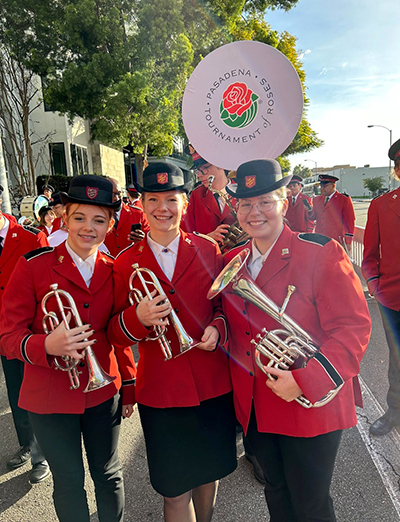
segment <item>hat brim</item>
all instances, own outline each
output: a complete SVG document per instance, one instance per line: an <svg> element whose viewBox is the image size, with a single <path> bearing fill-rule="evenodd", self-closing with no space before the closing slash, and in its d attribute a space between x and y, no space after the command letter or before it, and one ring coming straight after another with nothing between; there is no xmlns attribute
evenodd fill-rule
<svg viewBox="0 0 400 522"><path fill-rule="evenodd" d="M108 204L104 203L100 203L95 201L91 201L86 199L71 197L65 192L60 192L60 197L64 206L68 203L74 203L86 205L90 205L108 208L118 211L122 205L122 200Z"/></svg>
<svg viewBox="0 0 400 522"><path fill-rule="evenodd" d="M257 189L246 189L238 190L238 185L234 185L226 186L225 189L229 194L237 199L242 199L251 197L255 197L260 195L272 192L284 186L287 186L292 178L292 175L288 175L270 185L264 186Z"/></svg>
<svg viewBox="0 0 400 522"><path fill-rule="evenodd" d="M179 186L176 186L172 188L168 185L167 184L165 188L158 187L154 188L144 188L139 185L137 186L139 194L140 193L147 193L145 192L154 193L162 192L175 191L179 191L183 192L188 193L191 191L192 186L192 182L188 182L184 184Z"/></svg>

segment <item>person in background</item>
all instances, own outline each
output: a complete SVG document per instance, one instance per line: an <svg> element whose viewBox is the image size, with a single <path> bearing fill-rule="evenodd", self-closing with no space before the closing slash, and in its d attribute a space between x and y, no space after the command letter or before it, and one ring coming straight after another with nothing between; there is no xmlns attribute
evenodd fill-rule
<svg viewBox="0 0 400 522"><path fill-rule="evenodd" d="M43 195L47 197L49 200L50 202L52 199L52 194L54 193L54 189L51 185L47 184L42 187L42 189Z"/></svg>
<svg viewBox="0 0 400 522"><path fill-rule="evenodd" d="M143 210L140 193L138 191L136 185L132 184L131 184L126 187L129 199L128 206L139 208Z"/></svg>
<svg viewBox="0 0 400 522"><path fill-rule="evenodd" d="M122 202L121 195L121 187L119 181L113 178L108 178L113 185L113 194L114 202L119 204L114 213L114 225L105 238L105 245L112 256L115 257L132 243L138 242L142 240L149 227L145 216L142 209L135 207L130 207ZM136 230L132 230L132 225L139 226Z"/></svg>
<svg viewBox="0 0 400 522"><path fill-rule="evenodd" d="M400 426L400 283L400 272L398 261L400 254L400 239L397 232L400 225L400 187L373 199L370 203L364 237L364 251L362 265L362 272L367 283L370 295L376 298L379 308L389 349L389 364L388 373L389 389L387 395L387 411L370 426L370 433L376 436L381 436L387 434L395 427ZM389 148L389 157L394 163L394 174L396 179L400 180L400 140L398 140Z"/></svg>
<svg viewBox="0 0 400 522"><path fill-rule="evenodd" d="M190 195L189 203L186 214L183 216L182 229L188 232L198 232L207 235L222 245L230 225L234 223L236 219L226 201L230 197L226 191L226 187L231 183L226 174L225 170L209 163L206 159L202 158L190 145L189 150L192 156L193 163L191 167L195 172L201 184L194 189ZM217 190L225 194L225 198L218 194L212 191ZM231 204L234 209L236 201L232 199Z"/></svg>
<svg viewBox="0 0 400 522"><path fill-rule="evenodd" d="M142 200L150 229L143 241L127 248L115 261L114 277L115 315L110 322L108 331L109 339L117 346L139 342L139 357L136 394L145 439L151 483L154 489L164 497L164 519L168 522L209 522L212 517L219 479L231 473L236 468L235 422L227 357L222 348L226 341L225 320L218 300L212 302L205 297L213 279L222 267L222 257L216 242L205 236L185 233L179 229L182 215L186 208L188 185L181 170L168 162L150 163L143 173ZM152 271L161 288L151 300L146 296L131 306L128 297L133 263ZM162 327L173 308L185 331L198 345L180 355L180 344L171 319L164 335L173 357L167 361L158 341L146 340L154 326ZM133 281L134 288L145 293L137 275ZM141 272L147 281L150 276Z"/></svg>
<svg viewBox="0 0 400 522"><path fill-rule="evenodd" d="M25 371L20 393L19 406L27 411L37 439L49 463L53 476L54 487L53 498L58 518L62 522L89 522L90 517L84 485L84 468L82 450L82 439L95 489L98 517L101 522L123 521L124 505L124 493L122 472L117 450L121 418L132 415L134 402L134 382L136 371L130 346L115 351L107 340L106 330L113 306L112 258L97 251L113 222L113 212L118 205L112 199L112 184L101 176L86 175L72 178L68 194L60 194L65 206L64 220L70 230L66 242L55 248L47 247L33 251L20 258L3 298L3 313L0 320L0 344L2 352L25 362ZM45 304L46 310L60 317L60 324L52 329L48 323L49 334L43 331L43 300L53 284L58 285L58 290L70 293L78 312L71 317L71 309L65 309L67 327L63 320L55 296L48 298ZM105 376L95 376L93 390L85 391L90 378L89 367L96 364L94 359L85 358L84 350L90 346ZM63 366L62 358L77 364L76 372L56 370L56 360ZM24 292L15 292L15 288L22 288Z"/></svg>
<svg viewBox="0 0 400 522"><path fill-rule="evenodd" d="M316 221L315 231L316 233L325 235L336 240L350 253L352 241L354 235L355 221L355 214L352 201L350 196L339 193L336 188L337 177L331 175L321 174L319 178L321 189L321 196L316 196L313 200L313 212L311 216Z"/></svg>
<svg viewBox="0 0 400 522"><path fill-rule="evenodd" d="M29 483L35 484L45 480L50 474L50 469L40 448L34 436L31 424L26 410L19 407L18 403L19 395L24 373L24 363L16 358L11 358L1 355L1 359L4 373L9 403L20 448L7 462L7 469L12 470L17 469L31 461L32 469L29 474ZM11 275L20 257L31 251L48 244L44 233L32 227L24 228L6 215L0 212L0 308L2 303L5 290L8 287ZM11 287L11 291L21 294L21 288ZM2 200L1 196L4 190L0 184L0 207ZM1 311L3 317L5 312Z"/></svg>
<svg viewBox="0 0 400 522"><path fill-rule="evenodd" d="M249 289L257 289L256 296L265 295L280 309L286 300L286 314L314 340L319 351L305 366L293 366L286 370L266 366L270 360L262 356L261 363L272 378L268 378L255 362L255 341L264 327L268 331L282 329L282 325L268 314L267 301L259 298L261 309L235 293L223 292L223 308L228 321L230 366L236 413L264 474L266 482L265 491L271 522L336 521L332 500L329 493L333 470L342 431L356 424L355 402L361 405L361 394L357 377L361 360L368 345L371 323L362 287L343 248L336 242L321 234L294 233L283 223L288 205L286 186L291 176L283 177L278 161L265 159L243 163L237 170L237 185L227 190L238 200L237 213L241 227L252 239L246 244L233 249L225 255L226 264L245 249L250 249L246 263ZM331 401L319 407L305 408L295 400L301 396L314 404L332 392Z"/></svg>
<svg viewBox="0 0 400 522"><path fill-rule="evenodd" d="M53 223L56 218L55 212L53 210L51 206L42 206L38 212L39 216L39 224L36 228L43 231L47 238L53 231Z"/></svg>
<svg viewBox="0 0 400 522"><path fill-rule="evenodd" d="M312 215L312 201L310 197L301 192L304 185L303 180L299 175L293 175L287 186L288 190L288 209L285 217L292 231L297 232L308 232L310 233L314 231L314 223L310 216Z"/></svg>
<svg viewBox="0 0 400 522"><path fill-rule="evenodd" d="M53 226L52 233L60 229L63 225L62 217L63 217L64 206L62 203L61 197L59 192L52 194L52 200L49 205L53 210L55 214L56 218L53 222Z"/></svg>

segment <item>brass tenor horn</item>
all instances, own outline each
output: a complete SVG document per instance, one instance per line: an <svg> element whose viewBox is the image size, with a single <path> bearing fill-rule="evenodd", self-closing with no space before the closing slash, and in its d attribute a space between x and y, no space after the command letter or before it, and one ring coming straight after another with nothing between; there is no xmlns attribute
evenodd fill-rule
<svg viewBox="0 0 400 522"><path fill-rule="evenodd" d="M234 219L234 223L230 224L228 229L221 244L221 250L224 251L228 250L232 248L238 244L248 239L249 237L247 233L243 231L239 224L236 212L233 207L230 196L226 193L222 191L211 188L215 177L211 175L208 178L208 189L214 194L216 194L223 198L230 211L230 213Z"/></svg>
<svg viewBox="0 0 400 522"><path fill-rule="evenodd" d="M211 299L224 290L237 295L255 306L278 322L284 328L269 331L264 328L261 333L257 335L257 339L250 342L255 345L255 363L272 381L275 377L268 373L268 367L273 367L283 370L289 370L293 365L293 369L305 366L311 358L319 355L319 343L315 340L289 316L284 313L291 295L295 290L294 285L289 285L287 297L280 309L255 283L248 273L246 267L246 262L250 254L250 249L244 249L230 261L217 277L209 291L207 297ZM305 408L318 407L323 406L333 399L343 385L343 381L314 404L303 396L297 397L296 401ZM261 361L261 354L270 360L266 367ZM325 364L332 366L324 357Z"/></svg>
<svg viewBox="0 0 400 522"><path fill-rule="evenodd" d="M49 298L55 297L61 318L64 323L66 329L70 329L66 315L66 311L70 310L77 326L82 326L83 324L74 300L68 292L58 289L58 284L50 284L51 291L46 294L41 301L41 305L44 316L42 320L42 325L45 332L47 334L54 330L60 323L57 313L53 311L47 311L46 305ZM116 377L108 376L101 367L90 345L84 349L89 375L89 380L84 392L85 393L99 389L109 384L114 381ZM54 362L56 369L63 371L67 371L70 379L70 389L76 389L80 387L79 373L77 366L80 361L69 356L61 356L63 363L60 363L56 357L54 357Z"/></svg>
<svg viewBox="0 0 400 522"><path fill-rule="evenodd" d="M172 324L178 338L180 348L180 352L176 357L197 346L200 342L195 342L190 335L188 335L180 321L175 311L172 309L170 313L165 320L165 325L153 325L153 332L148 335L144 340L158 340L166 361L173 357L169 341L166 335L167 325ZM138 277L145 293L149 300L152 300L150 285L157 291L158 295L164 294L164 290L154 272L135 263L132 265L133 271L130 277L129 282L130 293L129 294L129 300L132 306L136 302L138 303L143 299L144 295L139 289L134 287L133 284L135 277ZM147 274L150 280L146 280L143 274Z"/></svg>

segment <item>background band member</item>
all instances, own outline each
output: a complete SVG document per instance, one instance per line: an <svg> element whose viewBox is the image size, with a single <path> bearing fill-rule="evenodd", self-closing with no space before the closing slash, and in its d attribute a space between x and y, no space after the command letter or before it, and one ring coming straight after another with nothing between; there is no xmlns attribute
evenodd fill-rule
<svg viewBox="0 0 400 522"><path fill-rule="evenodd" d="M314 222L310 216L312 213L312 201L310 197L302 192L303 180L300 176L294 175L287 186L288 190L288 207L286 215L286 218L292 231L297 232L313 232L314 228Z"/></svg>
<svg viewBox="0 0 400 522"><path fill-rule="evenodd" d="M52 194L54 193L54 189L51 185L47 184L43 186L42 187L42 191L44 196L46 196L49 200L50 202L52 199Z"/></svg>
<svg viewBox="0 0 400 522"><path fill-rule="evenodd" d="M364 238L364 257L362 265L362 271L368 285L369 293L377 299L390 352L388 373L389 387L387 398L388 409L385 414L374 422L369 429L373 435L384 435L390 432L394 426L400 426L400 296L399 292L400 280L400 273L398 262L400 251L400 240L397 233L400 225L400 188L386 193L371 201L368 212L368 216ZM396 140L389 150L389 156L395 163L394 171L396 179L400 179L400 140Z"/></svg>
<svg viewBox="0 0 400 522"><path fill-rule="evenodd" d="M354 233L355 219L355 215L351 197L340 193L336 189L336 185L337 177L323 174L319 176L321 191L321 196L316 196L313 200L313 206L314 212L312 216L316 222L315 233L323 234L336 240L342 245L346 244L347 248L350 249Z"/></svg>
<svg viewBox="0 0 400 522"><path fill-rule="evenodd" d="M29 480L32 484L40 482L50 475L50 470L43 454L34 436L27 411L18 406L18 400L24 372L24 364L21 360L14 358L9 359L2 354L1 358L6 383L7 393L20 448L7 463L7 468L11 470L21 467L31 460L32 464L32 469L29 475ZM17 224L15 220L0 212L0 307L3 300L4 291L7 287L12 273L20 257L30 251L47 245L46 235L32 227L25 228ZM0 206L3 188L0 184ZM21 290L13 288L14 293Z"/></svg>
<svg viewBox="0 0 400 522"><path fill-rule="evenodd" d="M143 173L142 202L151 229L142 242L132 245L115 260L115 303L117 314L109 324L109 338L118 345L139 342L139 357L136 393L146 444L151 484L164 498L164 514L166 522L207 522L211 520L219 479L233 471L236 465L235 424L227 356L219 346L226 342L225 320L219 302L209 302L206 295L211 282L222 266L222 257L215 241L205 237L186 233L178 229L186 205L186 193L188 188L181 170L172 164L157 161L149 165ZM170 314L173 307L186 332L201 344L176 358L180 351L178 339L170 320L166 335L173 357L166 361L158 341L145 341L154 325L165 325L163 319ZM138 305L129 306L128 295L133 262L152 270L161 285L163 293L150 300L145 296ZM134 277L134 287L144 291L139 278Z"/></svg>
<svg viewBox="0 0 400 522"><path fill-rule="evenodd" d="M361 285L344 250L338 243L318 234L295 234L282 222L287 209L286 186L291 177L283 178L278 163L274 160L255 160L242 164L237 171L237 190L228 189L238 200L237 212L240 225L253 239L244 246L250 249L251 255L247 265L251 277L265 294L280 307L285 300L288 284L297 287L290 299L285 312L321 344L319 357L311 359L306 367L285 371L273 368L268 370L277 380L269 380L254 362L254 346L251 342L263 329L272 330L282 327L266 313L236 295L225 293L223 301L225 314L228 320L230 364L236 412L266 478L265 494L272 522L290 522L312 520L336 521L329 492L331 479L342 430L356 424L355 396L361 399L357 376L361 359L367 346L370 332L370 320ZM313 403L341 384L342 388L330 402L322 407L306 409L293 400L302 394ZM226 261L230 261L244 247L240 246L226 254Z"/></svg>
<svg viewBox="0 0 400 522"><path fill-rule="evenodd" d="M131 207L123 203L121 197L121 187L119 181L113 178L109 178L113 186L113 194L114 202L119 203L119 208L116 207L114 215L114 225L107 235L104 243L113 257L115 257L133 242L137 242L142 240L146 231L148 230L148 224L142 209L138 207ZM141 228L134 231L131 228L133 224L140 224Z"/></svg>
<svg viewBox="0 0 400 522"><path fill-rule="evenodd" d="M91 476L94 480L99 521L110 522L122 520L124 507L123 479L117 451L121 415L130 416L133 411L135 366L130 348L121 349L116 353L106 337L106 328L113 304L112 258L97 251L98 247L113 224L113 211L117 205L112 200L112 183L98 176L86 175L72 178L68 194L61 195L66 206L64 220L69 230L67 241L55 248L49 247L36 250L20 259L4 295L3 312L0 323L0 338L2 351L25 362L25 371L18 405L28 411L35 434L50 466L54 480L54 503L59 520L86 522L90 519L84 483L81 437L83 438ZM42 299L49 291L49 285L57 283L61 290L71 293L83 325L66 327L63 321L47 336L43 331L42 321L44 314L41 307ZM84 390L89 379L88 363L81 349L91 346L100 365L113 382L85 394ZM81 386L71 390L70 372L55 370L55 357L59 362L64 355L78 361ZM51 297L45 306L60 317L55 298ZM118 391L123 383L122 401ZM23 287L24 292L15 292L15 288ZM68 311L67 320L72 317Z"/></svg>
<svg viewBox="0 0 400 522"><path fill-rule="evenodd" d="M140 195L135 184L131 184L126 187L126 188L128 195L129 201L128 206L135 207L137 207L143 209L143 208Z"/></svg>
<svg viewBox="0 0 400 522"><path fill-rule="evenodd" d="M55 212L54 212L52 207L47 205L40 208L39 213L39 225L36 227L40 230L48 237L53 231L53 223L56 218Z"/></svg>
<svg viewBox="0 0 400 522"><path fill-rule="evenodd" d="M56 216L55 221L54 219L52 232L53 233L60 229L63 225L62 217L63 217L64 206L61 199L60 194L59 192L52 194L52 200L49 205L53 210Z"/></svg>
<svg viewBox="0 0 400 522"><path fill-rule="evenodd" d="M230 225L234 223L236 219L232 214L230 209L223 197L212 192L209 187L209 179L211 175L214 178L211 185L212 189L226 193L226 187L230 182L224 169L212 165L191 148L193 161L193 164L191 168L195 170L201 184L193 190L190 196L188 207L182 223L182 228L188 232L198 232L207 235L221 244L222 244ZM231 205L235 206L236 202L234 199Z"/></svg>

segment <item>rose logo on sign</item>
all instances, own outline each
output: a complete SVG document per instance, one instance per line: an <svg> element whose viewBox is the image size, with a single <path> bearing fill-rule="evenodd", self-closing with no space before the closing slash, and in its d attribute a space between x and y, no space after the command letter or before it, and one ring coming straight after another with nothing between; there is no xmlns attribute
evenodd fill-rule
<svg viewBox="0 0 400 522"><path fill-rule="evenodd" d="M235 128L244 128L251 124L257 114L258 106L257 101L260 97L249 89L245 83L241 82L235 82L226 89L223 94L220 106L220 116L222 120L228 127Z"/></svg>

